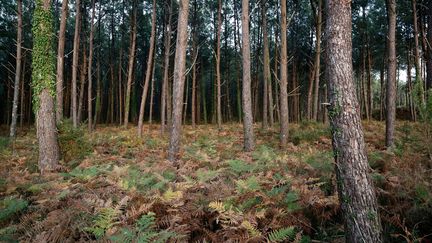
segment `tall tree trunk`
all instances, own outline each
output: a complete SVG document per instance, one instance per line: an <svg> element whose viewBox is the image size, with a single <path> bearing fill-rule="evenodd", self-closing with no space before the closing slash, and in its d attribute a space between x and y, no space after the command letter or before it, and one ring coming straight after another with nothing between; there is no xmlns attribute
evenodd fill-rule
<svg viewBox="0 0 432 243"><path fill-rule="evenodd" d="M174 70L173 95L172 108L173 106L172 117L172 122L170 132L169 148L168 155L169 159L172 163L176 163L177 159L179 155L180 147L180 138L181 130L182 114L184 90L186 58L187 38L188 34L187 30L188 26L189 0L179 0L179 13L177 31L177 37L175 57Z"/></svg>
<svg viewBox="0 0 432 243"><path fill-rule="evenodd" d="M26 105L25 100L25 79L26 67L26 63L25 58L22 59L24 59L23 63L22 74L20 78L21 78L21 83L20 81L21 86L20 93L21 91L20 100L20 128L24 127L23 126L25 115L25 109Z"/></svg>
<svg viewBox="0 0 432 243"><path fill-rule="evenodd" d="M195 128L196 126L196 117L197 111L196 107L197 99L196 94L197 89L196 85L197 73L196 63L194 63L192 69L192 87L191 108L191 119L192 127ZM197 27L196 29L197 21L197 13L198 15L197 8L197 0L195 0L193 4L193 6L194 12L192 26L193 24L192 45L192 59L193 57L194 59L197 54Z"/></svg>
<svg viewBox="0 0 432 243"><path fill-rule="evenodd" d="M153 113L154 101L155 79L155 72L156 66L154 63L152 70L151 88L150 97L150 101L149 118L149 124L152 125Z"/></svg>
<svg viewBox="0 0 432 243"><path fill-rule="evenodd" d="M121 47L120 50L118 65L118 91L119 97L118 101L119 111L118 109L119 117L119 125L121 126L123 122L123 105L124 101L123 96L123 88L122 90L123 85L122 65L122 63L123 51Z"/></svg>
<svg viewBox="0 0 432 243"><path fill-rule="evenodd" d="M73 46L73 53L72 76L71 99L72 101L71 108L73 127L77 128L78 124L77 109L77 79L78 65L79 57L80 35L80 29L81 11L81 7L80 0L76 0L75 5L76 10L75 23L74 43Z"/></svg>
<svg viewBox="0 0 432 243"><path fill-rule="evenodd" d="M33 68L33 78L32 78L34 94L34 110L36 114L36 119L37 135L39 147L39 157L38 162L41 173L46 171L53 170L57 167L59 159L59 148L57 138L57 132L55 115L54 98L52 94L55 92L54 64L54 54L52 48L54 32L53 31L53 25L51 9L51 0L36 1L33 19L33 25L32 29L34 41L32 56L33 60L32 64Z"/></svg>
<svg viewBox="0 0 432 243"><path fill-rule="evenodd" d="M426 56L427 82L426 81L427 86L427 90L430 90L432 87L432 1L429 1L428 10L429 8L429 13L427 17L428 22L427 33L427 44L428 42Z"/></svg>
<svg viewBox="0 0 432 243"><path fill-rule="evenodd" d="M221 14L222 8L222 0L218 0L218 4L217 25L217 35L216 64L217 94L217 121L218 129L222 129L222 119L221 100L221 74L220 69L221 49L221 38L222 18Z"/></svg>
<svg viewBox="0 0 432 243"><path fill-rule="evenodd" d="M129 52L128 69L128 75L125 98L124 124L123 124L125 128L127 128L129 120L130 104L131 96L130 98L131 93L131 89L133 80L133 75L135 59L136 51L136 43L137 29L136 25L137 7L136 0L134 0L133 3L133 7L131 15L131 33L130 48Z"/></svg>
<svg viewBox="0 0 432 243"><path fill-rule="evenodd" d="M263 40L263 46L264 50L263 51L264 65L263 80L264 78L263 91L263 120L262 124L264 130L268 128L268 110L269 92L268 87L269 89L269 83L271 83L270 64L269 48L267 32L267 13L265 0L261 2L262 18Z"/></svg>
<svg viewBox="0 0 432 243"><path fill-rule="evenodd" d="M413 99L413 90L411 72L412 67L411 60L411 49L409 46L407 53L407 78L408 96L409 106L411 117L411 118L414 122L416 119L416 113L414 104Z"/></svg>
<svg viewBox="0 0 432 243"><path fill-rule="evenodd" d="M355 87L352 74L352 44L351 35L352 31L351 14L351 1L333 0L328 0L326 5L327 9L327 22L326 26L327 38L326 69L329 82L330 106L330 120L333 138L333 147L335 158L338 191L345 223L345 232L346 242L382 242L381 227L375 191L370 177L368 173L369 169L362 127L358 101L356 97Z"/></svg>
<svg viewBox="0 0 432 243"><path fill-rule="evenodd" d="M421 85L421 89L416 89L416 92L420 92L417 95L421 100L422 103L425 103L425 99L423 91L423 84L421 71L420 54L420 50L418 38L419 34L418 25L417 20L418 22L417 15L417 1L415 0L411 0L413 13L414 36L414 62L416 73L415 83L420 87Z"/></svg>
<svg viewBox="0 0 432 243"><path fill-rule="evenodd" d="M64 62L65 40L65 36L67 20L68 12L68 0L63 0L62 3L61 13L61 18L59 34L58 48L57 59L57 69L56 92L56 120L58 124L63 118L63 94L64 72Z"/></svg>
<svg viewBox="0 0 432 243"><path fill-rule="evenodd" d="M78 112L77 111L78 118L77 116L78 123L81 123L82 119L82 113L84 102L84 93L86 80L87 68L87 54L86 47L84 44L83 51L83 62L80 71L80 88L79 93Z"/></svg>
<svg viewBox="0 0 432 243"><path fill-rule="evenodd" d="M164 68L163 79L161 99L161 133L163 134L165 131L166 126L167 104L169 76L169 66L170 58L171 36L171 22L172 18L171 5L171 0L168 0L167 4L168 12L168 22L166 26L164 45L165 45L164 52Z"/></svg>
<svg viewBox="0 0 432 243"><path fill-rule="evenodd" d="M19 92L21 75L22 53L22 2L23 1L19 0L17 2L17 22L18 20L17 29L17 39L16 62L15 79L14 84L14 91L12 109L12 119L10 129L10 136L11 138L15 138L16 134L16 128L18 112L18 106Z"/></svg>
<svg viewBox="0 0 432 243"><path fill-rule="evenodd" d="M96 69L97 75L96 73L97 77L96 98L95 110L94 125L94 129L96 128L96 124L100 122L101 112L101 105L102 101L101 92L102 86L101 82L100 63L100 51L99 49L97 60L97 71Z"/></svg>
<svg viewBox="0 0 432 243"><path fill-rule="evenodd" d="M287 27L286 4L286 0L281 0L281 64L280 62L281 68L280 73L281 77L280 84L280 143L281 147L285 147L287 145L288 137L288 105L287 82L288 76L287 71L287 67L288 63L287 56Z"/></svg>
<svg viewBox="0 0 432 243"><path fill-rule="evenodd" d="M255 141L254 143L253 121L251 95L251 85L250 60L249 19L249 0L242 0L242 46L243 78L242 97L243 117L244 139L244 151L252 151L254 148Z"/></svg>
<svg viewBox="0 0 432 243"><path fill-rule="evenodd" d="M388 20L388 34L387 38L388 42L387 47L388 54L387 55L388 59L387 68L387 74L386 107L386 146L391 149L394 145L394 132L395 128L396 108L396 48L396 0L386 0Z"/></svg>
<svg viewBox="0 0 432 243"><path fill-rule="evenodd" d="M149 86L151 75L152 77L152 69L154 56L154 52L156 29L156 0L153 0L152 26L151 31L150 43L149 56L148 55L146 74L144 84L141 101L140 108L139 118L138 123L138 136L141 137L142 135L143 119L144 121L145 104Z"/></svg>
<svg viewBox="0 0 432 243"><path fill-rule="evenodd" d="M92 0L92 10L91 25L89 45L89 52L88 69L88 73L87 71L88 77L88 108L87 106L88 114L88 128L89 132L91 132L93 127L92 124L93 105L92 104L93 99L92 96L92 83L93 83L92 79L92 75L93 55L93 49L94 29L95 8L95 0Z"/></svg>
<svg viewBox="0 0 432 243"><path fill-rule="evenodd" d="M316 30L316 49L314 71L315 72L314 79L315 77L314 90L313 115L313 119L318 122L318 108L319 110L318 102L320 83L320 72L321 68L320 64L321 54L321 43L322 21L322 0L318 0L318 2L316 8L316 24L315 22Z"/></svg>
<svg viewBox="0 0 432 243"><path fill-rule="evenodd" d="M236 70L236 94L237 114L239 123L241 123L242 119L241 95L240 84L241 80L240 75L240 63L238 59L236 58L235 60L237 69ZM238 14L237 4L234 3L234 49L236 54L238 51L238 46L241 50L240 44L239 29L241 29L237 26L239 25Z"/></svg>

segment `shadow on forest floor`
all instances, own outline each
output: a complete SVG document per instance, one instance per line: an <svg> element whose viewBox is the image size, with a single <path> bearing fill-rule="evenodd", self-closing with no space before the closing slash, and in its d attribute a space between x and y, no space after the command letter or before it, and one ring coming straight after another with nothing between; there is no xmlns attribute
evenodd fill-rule
<svg viewBox="0 0 432 243"><path fill-rule="evenodd" d="M237 241L260 242L264 241L277 242L345 242L336 189L333 156L329 129L322 124L304 123L290 126L290 143L286 150L278 149L278 129L264 131L256 127L257 146L254 152L246 153L242 151L242 128L240 124L224 125L221 132L214 126L201 125L196 128L185 126L183 133L182 159L178 171L166 160L167 136L160 136L159 126L146 126L143 138L139 139L135 136L136 128L124 129L113 127L100 127L92 134L73 129L66 123L60 130L60 142L62 150L61 171L41 177L37 171L37 146L34 129L19 135L14 143L0 138L0 241L47 242L103 241L124 242L224 242ZM402 242L419 238L432 233L432 189L431 164L428 158L424 135L419 124L400 122L397 127L397 144L394 154L384 151L384 122L366 122L364 126L371 172L379 198L381 216L387 242Z"/></svg>

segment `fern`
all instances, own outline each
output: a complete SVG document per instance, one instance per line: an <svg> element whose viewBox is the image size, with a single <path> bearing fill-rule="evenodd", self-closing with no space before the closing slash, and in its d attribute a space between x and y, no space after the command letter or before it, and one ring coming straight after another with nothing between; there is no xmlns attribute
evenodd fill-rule
<svg viewBox="0 0 432 243"><path fill-rule="evenodd" d="M0 202L0 222L4 221L24 210L28 207L28 201L22 199L18 199L11 197L7 198L6 198L1 201Z"/></svg>
<svg viewBox="0 0 432 243"><path fill-rule="evenodd" d="M258 180L255 176L252 176L245 180L238 180L236 181L237 187L237 191L240 193L251 192L260 190L261 188L260 184Z"/></svg>
<svg viewBox="0 0 432 243"><path fill-rule="evenodd" d="M248 221L243 221L241 225L242 226L248 231L248 234L252 237L256 237L261 236L261 232L253 225Z"/></svg>
<svg viewBox="0 0 432 243"><path fill-rule="evenodd" d="M135 224L136 228L132 230L126 229L122 229L120 234L109 238L114 242L122 242L120 243L127 242L125 243L132 242L145 243L156 242L161 243L168 242L169 239L177 237L177 233L166 230L158 232L156 228L156 222L155 213L149 212L141 217Z"/></svg>
<svg viewBox="0 0 432 243"><path fill-rule="evenodd" d="M96 218L93 222L94 223L92 227L86 227L85 230L93 234L98 239L104 236L106 231L113 227L113 226L117 224L117 218L119 213L116 209L109 207L111 208L102 208L100 212Z"/></svg>
<svg viewBox="0 0 432 243"><path fill-rule="evenodd" d="M294 237L296 233L294 227L286 227L288 228L283 228L276 230L272 231L268 236L268 241L271 242L281 242L290 239Z"/></svg>
<svg viewBox="0 0 432 243"><path fill-rule="evenodd" d="M226 211L224 203L219 201L214 201L209 203L209 208L220 213L222 213Z"/></svg>
<svg viewBox="0 0 432 243"><path fill-rule="evenodd" d="M254 167L247 163L242 160L229 160L226 162L229 166L230 170L231 170L235 173L239 175L243 174L243 173L252 171Z"/></svg>
<svg viewBox="0 0 432 243"><path fill-rule="evenodd" d="M17 242L15 238L14 237L15 233L17 232L17 228L14 226L10 226L8 227L7 227L0 229L0 242Z"/></svg>
<svg viewBox="0 0 432 243"><path fill-rule="evenodd" d="M162 196L163 200L167 201L168 202L182 198L183 195L182 191L174 191L170 188L165 192L164 192Z"/></svg>

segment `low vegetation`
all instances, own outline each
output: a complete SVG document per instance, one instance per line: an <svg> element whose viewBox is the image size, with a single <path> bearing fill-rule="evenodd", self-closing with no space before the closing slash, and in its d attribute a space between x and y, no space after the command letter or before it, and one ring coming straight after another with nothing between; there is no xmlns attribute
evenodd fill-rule
<svg viewBox="0 0 432 243"><path fill-rule="evenodd" d="M278 142L278 130L270 130L258 133L256 150L250 153L242 152L241 125L227 125L220 131L212 126L200 126L196 129L186 127L179 170L166 160L167 137L162 137L156 127L139 140L134 134L136 129L125 130L111 127L102 127L90 135L75 129L66 123L59 131L62 150L62 165L58 171L41 178L35 168L37 150L33 149L36 140L33 129L17 138L14 145L1 138L0 170L0 241L13 242L19 241L56 242L106 240L113 242L225 242L229 241L274 242L342 242L344 235L336 187L330 135L326 125L310 123L291 126L291 140L286 150L275 149ZM386 242L420 241L424 236L432 233L432 179L430 175L431 165L428 153L427 137L423 132L422 124L398 122L397 131L397 144L401 144L393 154L384 149L384 123L370 122L364 124L371 173L379 198L380 210Z"/></svg>

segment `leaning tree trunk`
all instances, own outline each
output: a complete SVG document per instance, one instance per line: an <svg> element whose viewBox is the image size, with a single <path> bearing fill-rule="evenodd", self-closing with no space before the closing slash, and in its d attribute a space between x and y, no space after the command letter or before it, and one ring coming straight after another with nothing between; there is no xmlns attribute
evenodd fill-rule
<svg viewBox="0 0 432 243"><path fill-rule="evenodd" d="M327 22L326 26L327 46L326 61L327 79L329 83L329 94L330 98L329 115L333 138L332 140L335 158L335 164L339 197L344 218L346 242L356 243L365 242L382 242L380 220L375 192L371 179L368 173L369 168L361 123L360 111L355 89L352 72L352 44L351 35L352 31L351 14L351 2L343 0L328 0L326 5L327 9Z"/></svg>
<svg viewBox="0 0 432 243"><path fill-rule="evenodd" d="M188 26L189 0L179 0L179 13L177 29L177 39L174 65L173 96L172 105L173 109L172 114L172 120L170 132L169 150L168 153L169 159L172 163L176 163L180 148L180 136L181 130L184 89L186 61L186 53L188 34L187 30Z"/></svg>
<svg viewBox="0 0 432 243"><path fill-rule="evenodd" d="M126 90L125 99L124 121L124 127L127 128L129 120L130 104L130 98L131 90L133 75L134 66L136 51L136 39L137 33L136 20L137 10L136 1L134 1L131 19L131 35L129 55L128 66L128 73Z"/></svg>
<svg viewBox="0 0 432 243"><path fill-rule="evenodd" d="M281 54L280 87L280 143L281 147L285 147L287 145L288 137L288 104L287 83L288 76L287 71L287 66L288 62L287 57L287 27L286 4L286 0L281 0Z"/></svg>
<svg viewBox="0 0 432 243"><path fill-rule="evenodd" d="M88 128L89 132L91 132L93 127L92 126L93 103L92 92L92 74L93 54L93 49L94 29L95 8L95 0L92 0L92 8L91 27L89 41L89 51L88 70L87 75L88 73L88 108L87 106L88 114Z"/></svg>
<svg viewBox="0 0 432 243"><path fill-rule="evenodd" d="M251 94L251 84L250 61L250 52L249 29L249 0L242 0L242 20L241 18L242 26L242 54L243 70L242 97L243 117L244 139L244 151L252 151L254 148L254 141L253 122Z"/></svg>
<svg viewBox="0 0 432 243"><path fill-rule="evenodd" d="M140 107L140 110L138 124L138 129L137 133L140 138L142 135L143 119L144 121L145 104L146 100L150 81L152 74L153 56L155 43L156 27L156 0L153 0L152 27L151 31L150 44L149 54L147 64L146 74L145 78Z"/></svg>
<svg viewBox="0 0 432 243"><path fill-rule="evenodd" d="M77 76L79 56L80 36L80 21L81 17L80 8L80 0L76 0L76 4L75 6L76 10L75 23L75 30L74 37L73 52L72 75L71 99L72 101L71 109L73 126L75 129L78 125L77 112Z"/></svg>
<svg viewBox="0 0 432 243"><path fill-rule="evenodd" d="M14 91L12 109L12 117L10 129L10 137L14 138L16 135L16 130L18 111L18 107L19 91L21 74L22 54L22 2L23 1L19 0L17 2L17 18L18 22L17 29L17 40L16 63L15 77L14 86ZM21 106L23 105L22 103Z"/></svg>
<svg viewBox="0 0 432 243"><path fill-rule="evenodd" d="M65 41L65 36L67 20L68 10L68 0L63 0L62 5L61 12L62 12L60 25L59 36L58 46L57 61L57 70L56 93L56 120L58 124L63 118L63 94L64 72L64 63Z"/></svg>
<svg viewBox="0 0 432 243"><path fill-rule="evenodd" d="M394 146L394 132L395 128L396 106L396 36L395 38L396 30L396 0L386 0L388 20L387 52L388 50L387 57L388 57L387 70L386 108L387 113L386 118L386 147L391 148Z"/></svg>
<svg viewBox="0 0 432 243"><path fill-rule="evenodd" d="M36 123L39 148L39 157L38 162L41 173L46 171L53 170L57 167L59 159L59 148L57 138L57 133L54 103L54 96L56 87L54 73L54 53L52 49L53 39L54 34L53 29L53 25L51 9L51 0L37 0L33 17L33 26L32 28L34 43L32 55L33 59L32 63L33 67L32 79L33 95L33 107L36 114Z"/></svg>

